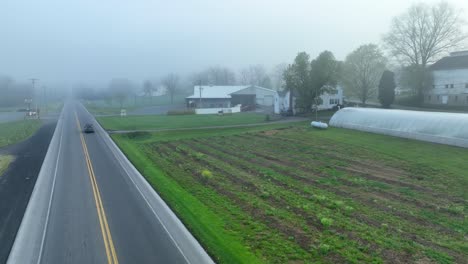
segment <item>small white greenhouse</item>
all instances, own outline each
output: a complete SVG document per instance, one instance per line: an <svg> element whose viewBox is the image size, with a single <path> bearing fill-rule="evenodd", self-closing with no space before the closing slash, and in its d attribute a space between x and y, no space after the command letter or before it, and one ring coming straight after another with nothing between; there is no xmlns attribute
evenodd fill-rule
<svg viewBox="0 0 468 264"><path fill-rule="evenodd" d="M468 114L458 113L430 112L402 110L367 108L344 108L335 113L330 121L330 126L359 130L369 132L413 139L464 147L468 148Z"/></svg>

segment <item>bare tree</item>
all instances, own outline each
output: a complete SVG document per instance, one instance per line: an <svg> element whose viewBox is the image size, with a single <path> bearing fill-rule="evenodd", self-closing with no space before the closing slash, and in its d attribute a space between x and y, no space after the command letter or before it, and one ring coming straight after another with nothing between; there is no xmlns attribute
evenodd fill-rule
<svg viewBox="0 0 468 264"><path fill-rule="evenodd" d="M359 98L364 105L368 99L375 96L377 93L377 88L380 79L386 67L386 63L387 61L380 50L377 45L371 44L361 46L352 52L347 56L343 66L343 73L341 79L344 89L349 93Z"/></svg>
<svg viewBox="0 0 468 264"><path fill-rule="evenodd" d="M288 67L287 63L282 63L273 67L273 69L271 73L272 78L272 88L279 91L279 90L283 90L285 87L284 74Z"/></svg>
<svg viewBox="0 0 468 264"><path fill-rule="evenodd" d="M123 108L123 106L126 100L132 93L133 89L133 85L131 81L127 79L112 79L109 86L109 89L111 93L113 98L114 98L119 102L120 106L120 108Z"/></svg>
<svg viewBox="0 0 468 264"><path fill-rule="evenodd" d="M179 80L179 76L178 75L174 73L170 73L163 78L161 82L166 88L171 98L171 103L173 103L173 100L174 96L177 92L178 84Z"/></svg>
<svg viewBox="0 0 468 264"><path fill-rule="evenodd" d="M156 91L156 87L155 86L150 80L145 80L143 84L143 92L146 97L150 98L150 105L152 102L153 92Z"/></svg>
<svg viewBox="0 0 468 264"><path fill-rule="evenodd" d="M240 71L240 83L243 85L255 85L264 87L269 88L271 88L271 80L266 71L263 65L252 65L246 68L245 68Z"/></svg>
<svg viewBox="0 0 468 264"><path fill-rule="evenodd" d="M390 32L384 36L384 41L391 54L405 66L415 66L425 70L427 65L435 60L445 53L459 47L462 42L468 37L462 30L464 23L460 12L445 2L441 2L432 6L422 3L411 6L406 13L394 18L391 27ZM424 79L421 79L417 86L418 96L422 101L424 88L429 84L424 84Z"/></svg>
<svg viewBox="0 0 468 264"><path fill-rule="evenodd" d="M234 72L230 69L226 67L218 66L212 66L203 71L195 74L191 77L191 81L193 85L199 85L201 81L202 85L234 85L236 82L236 77Z"/></svg>

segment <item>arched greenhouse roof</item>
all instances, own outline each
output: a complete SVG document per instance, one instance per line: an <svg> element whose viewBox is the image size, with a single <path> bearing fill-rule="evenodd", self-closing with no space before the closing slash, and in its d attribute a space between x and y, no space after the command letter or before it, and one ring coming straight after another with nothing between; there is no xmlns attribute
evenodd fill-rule
<svg viewBox="0 0 468 264"><path fill-rule="evenodd" d="M358 130L394 136L445 144L463 147L468 147L468 114L456 113L432 112L368 108L344 108L335 113L332 117L330 121L331 126Z"/></svg>

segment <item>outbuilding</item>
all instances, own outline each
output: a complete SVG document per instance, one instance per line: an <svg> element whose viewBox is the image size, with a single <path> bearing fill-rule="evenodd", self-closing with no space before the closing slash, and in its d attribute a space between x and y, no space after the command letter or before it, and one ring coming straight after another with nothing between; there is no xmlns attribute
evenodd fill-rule
<svg viewBox="0 0 468 264"><path fill-rule="evenodd" d="M331 109L338 105L343 105L344 101L343 90L340 86L337 86L335 92L336 93L325 93L320 96L322 103L318 107L319 110L324 110ZM274 112L277 114L288 111L290 107L290 91L284 91L282 92L278 92L274 100ZM295 95L292 101L293 101L293 106L296 99ZM295 107L293 107L293 111L296 111Z"/></svg>
<svg viewBox="0 0 468 264"><path fill-rule="evenodd" d="M274 103L274 99L277 92L267 88L251 85L243 85L241 86L194 86L194 90L193 95L186 97L186 103L188 108L227 108L241 104L243 108L249 108L254 109L257 105L267 107L273 107Z"/></svg>

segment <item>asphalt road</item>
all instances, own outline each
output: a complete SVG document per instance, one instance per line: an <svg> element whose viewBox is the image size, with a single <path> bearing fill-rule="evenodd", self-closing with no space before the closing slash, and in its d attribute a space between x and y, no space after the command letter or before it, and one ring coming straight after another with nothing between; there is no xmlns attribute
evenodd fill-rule
<svg viewBox="0 0 468 264"><path fill-rule="evenodd" d="M15 159L10 165L3 175L0 175L0 263L5 263L7 259L25 211L46 153L55 128L56 121L46 122L33 136L23 142L0 149L0 154L14 155Z"/></svg>
<svg viewBox="0 0 468 264"><path fill-rule="evenodd" d="M115 154L99 133L91 134L82 134L81 129L85 123L93 123L95 119L75 101L65 104L59 131L60 143L57 149L55 174L51 190L50 201L45 219L45 225L41 231L42 243L34 243L33 248L39 251L39 263L200 263L196 260L190 259L190 254L184 251L168 227L159 219L165 217L163 211L155 212L154 208L150 208L150 203L129 175L128 171L117 158ZM13 263L21 259L21 247L29 241L28 235L35 232L23 232L21 241L15 241L16 251L8 260ZM36 222L21 223L25 230Z"/></svg>

